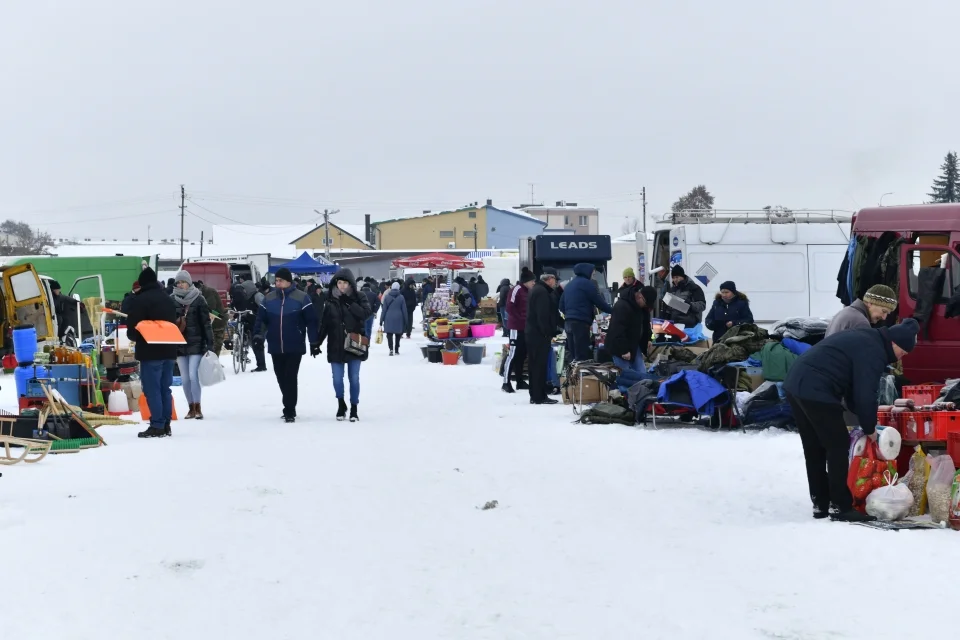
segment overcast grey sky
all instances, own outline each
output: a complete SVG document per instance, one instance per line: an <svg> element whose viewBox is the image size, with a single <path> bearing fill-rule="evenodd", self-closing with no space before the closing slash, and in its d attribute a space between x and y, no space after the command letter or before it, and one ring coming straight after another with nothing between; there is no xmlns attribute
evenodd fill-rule
<svg viewBox="0 0 960 640"><path fill-rule="evenodd" d="M390 218L492 198L495 204L515 205L529 200L531 181L539 201L569 200L601 207L602 232L619 234L624 217L640 215L639 190L647 186L650 214L665 211L676 197L699 182L709 186L719 208L758 208L766 205L850 209L875 204L886 191L885 204L922 201L946 151L960 147L954 112L960 92L954 74L956 25L960 23L960 3L844 0L783 3L765 1L493 0L469 2L358 0L347 2L169 0L162 2L6 0L0 22L0 76L5 87L0 105L0 217L24 218L58 235L82 237L93 224L108 226L115 237L144 237L149 223L154 237L173 237L180 228L175 193L183 182L192 200L187 237L226 219L255 223L310 222L313 208L340 208L343 222Z"/></svg>

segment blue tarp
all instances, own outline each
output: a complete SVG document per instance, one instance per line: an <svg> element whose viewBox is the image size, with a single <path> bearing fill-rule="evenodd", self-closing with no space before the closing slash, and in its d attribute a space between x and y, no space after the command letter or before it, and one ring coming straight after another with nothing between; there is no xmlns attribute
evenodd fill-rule
<svg viewBox="0 0 960 640"><path fill-rule="evenodd" d="M296 274L333 274L339 269L339 265L321 263L310 256L308 252L303 252L299 257L292 261L287 263L270 267L269 272L274 273L280 268L286 268Z"/></svg>
<svg viewBox="0 0 960 640"><path fill-rule="evenodd" d="M661 384L657 398L658 402L690 407L702 414L712 414L715 406L724 404L728 401L727 390L716 380L707 375L697 371L685 370L676 374Z"/></svg>

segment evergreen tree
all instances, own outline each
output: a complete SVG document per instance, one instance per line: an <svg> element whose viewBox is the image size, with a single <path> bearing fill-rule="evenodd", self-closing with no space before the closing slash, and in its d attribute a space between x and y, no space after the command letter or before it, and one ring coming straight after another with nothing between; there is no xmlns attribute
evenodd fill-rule
<svg viewBox="0 0 960 640"><path fill-rule="evenodd" d="M714 196L711 195L704 185L698 185L689 192L678 199L672 206L672 212L689 211L701 211L705 212L712 210L714 202Z"/></svg>
<svg viewBox="0 0 960 640"><path fill-rule="evenodd" d="M960 202L960 167L958 167L958 157L956 152L949 152L946 156L944 162L941 167L942 174L933 181L932 192L928 194L931 199L931 203L953 203Z"/></svg>

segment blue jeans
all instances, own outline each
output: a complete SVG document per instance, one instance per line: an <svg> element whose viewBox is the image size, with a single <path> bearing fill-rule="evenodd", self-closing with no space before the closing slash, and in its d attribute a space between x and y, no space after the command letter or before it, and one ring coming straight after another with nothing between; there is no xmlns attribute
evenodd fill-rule
<svg viewBox="0 0 960 640"><path fill-rule="evenodd" d="M374 336L373 335L373 331L374 323L376 319L376 314L374 314L365 321L366 336L372 340Z"/></svg>
<svg viewBox="0 0 960 640"><path fill-rule="evenodd" d="M198 369L203 356L199 354L194 355L182 356L177 358L177 363L181 375L183 391L189 404L201 403L201 387L199 379Z"/></svg>
<svg viewBox="0 0 960 640"><path fill-rule="evenodd" d="M500 312L502 324L503 334L505 336L509 335L508 324L508 314L506 309L507 308L503 307Z"/></svg>
<svg viewBox="0 0 960 640"><path fill-rule="evenodd" d="M632 371L638 373L646 373L645 365L643 358L638 356L638 352L634 352L631 356L631 360L625 360L619 356L612 356L613 364L623 371Z"/></svg>
<svg viewBox="0 0 960 640"><path fill-rule="evenodd" d="M550 355L547 362L547 382L549 386L556 387L560 387L560 382L556 367L557 359L557 350L551 347Z"/></svg>
<svg viewBox="0 0 960 640"><path fill-rule="evenodd" d="M140 366L140 374L142 391L146 399L150 414L150 428L163 428L172 420L173 402L171 388L174 366L174 360L163 360L161 361L141 361Z"/></svg>
<svg viewBox="0 0 960 640"><path fill-rule="evenodd" d="M359 379L361 360L349 360L346 364L340 363L331 363L333 383L337 399L344 399L344 374L346 369L349 378L350 390L350 405L359 405L360 384Z"/></svg>

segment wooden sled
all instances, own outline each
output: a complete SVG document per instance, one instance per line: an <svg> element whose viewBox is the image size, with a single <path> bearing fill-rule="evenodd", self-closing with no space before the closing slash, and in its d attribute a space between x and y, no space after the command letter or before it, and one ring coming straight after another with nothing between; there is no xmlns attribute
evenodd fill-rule
<svg viewBox="0 0 960 640"><path fill-rule="evenodd" d="M33 463L40 461L46 456L53 442L49 441L40 441L20 438L16 438L9 436L0 436L0 442L4 446L0 454L0 465L12 465L20 462ZM22 447L19 456L14 455L11 451L11 446L15 446Z"/></svg>

